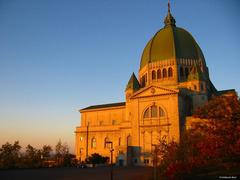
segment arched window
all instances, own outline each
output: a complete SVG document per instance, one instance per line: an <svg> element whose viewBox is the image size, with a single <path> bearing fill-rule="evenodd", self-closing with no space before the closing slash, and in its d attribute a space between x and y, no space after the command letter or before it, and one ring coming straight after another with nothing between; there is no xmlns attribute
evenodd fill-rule
<svg viewBox="0 0 240 180"><path fill-rule="evenodd" d="M131 135L128 135L127 138L127 146L131 146L132 144L132 139Z"/></svg>
<svg viewBox="0 0 240 180"><path fill-rule="evenodd" d="M143 86L143 81L144 81L142 76L140 79L140 85Z"/></svg>
<svg viewBox="0 0 240 180"><path fill-rule="evenodd" d="M161 117L165 116L165 114L162 108L160 106L159 109L159 116Z"/></svg>
<svg viewBox="0 0 240 180"><path fill-rule="evenodd" d="M110 142L110 140L107 136L104 140L104 148L110 148L109 143L106 142Z"/></svg>
<svg viewBox="0 0 240 180"><path fill-rule="evenodd" d="M180 67L180 77L183 77L184 76L183 67Z"/></svg>
<svg viewBox="0 0 240 180"><path fill-rule="evenodd" d="M163 76L161 77L166 78L167 76L167 70L164 68L162 71Z"/></svg>
<svg viewBox="0 0 240 180"><path fill-rule="evenodd" d="M145 87L147 80L147 75L146 73L144 76L143 75L140 81L141 81L141 86L144 87Z"/></svg>
<svg viewBox="0 0 240 180"><path fill-rule="evenodd" d="M197 86L195 84L194 86L194 90L197 90Z"/></svg>
<svg viewBox="0 0 240 180"><path fill-rule="evenodd" d="M91 148L96 148L96 138L94 136L91 140Z"/></svg>
<svg viewBox="0 0 240 180"><path fill-rule="evenodd" d="M154 69L152 72L152 80L155 80L156 78L156 71Z"/></svg>
<svg viewBox="0 0 240 180"><path fill-rule="evenodd" d="M168 69L168 77L172 77L173 75L173 70L170 66Z"/></svg>
<svg viewBox="0 0 240 180"><path fill-rule="evenodd" d="M185 71L185 72L186 78L187 78L189 74L189 70L186 66Z"/></svg>
<svg viewBox="0 0 240 180"><path fill-rule="evenodd" d="M152 106L146 109L143 115L143 119L148 118L153 118L162 117L166 116L166 114L164 110L160 107L155 105L152 105Z"/></svg>
<svg viewBox="0 0 240 180"><path fill-rule="evenodd" d="M159 68L157 71L157 79L160 79L161 77L161 70Z"/></svg>
<svg viewBox="0 0 240 180"><path fill-rule="evenodd" d="M144 118L149 118L149 108L147 108L144 113Z"/></svg>
<svg viewBox="0 0 240 180"><path fill-rule="evenodd" d="M117 120L112 120L112 125L116 125L117 124Z"/></svg>
<svg viewBox="0 0 240 180"><path fill-rule="evenodd" d="M193 67L192 71L195 75L196 71L196 69L197 68Z"/></svg>
<svg viewBox="0 0 240 180"><path fill-rule="evenodd" d="M201 85L201 91L204 91L204 86L202 82Z"/></svg>
<svg viewBox="0 0 240 180"><path fill-rule="evenodd" d="M157 107L158 106L155 105L151 106L151 117L155 118L156 116L157 118Z"/></svg>

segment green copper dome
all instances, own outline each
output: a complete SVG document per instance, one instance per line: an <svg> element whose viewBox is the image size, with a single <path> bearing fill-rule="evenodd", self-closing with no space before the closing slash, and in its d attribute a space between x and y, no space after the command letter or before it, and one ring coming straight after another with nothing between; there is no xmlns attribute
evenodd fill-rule
<svg viewBox="0 0 240 180"><path fill-rule="evenodd" d="M140 69L144 67L148 63L160 61L175 58L173 59L178 59L182 58L187 59L202 59L204 62L204 57L200 48L190 33L183 29L175 26L175 20L169 11L167 16L164 21L165 25L165 27L159 30L150 41L149 41L144 49L142 56L140 65Z"/></svg>

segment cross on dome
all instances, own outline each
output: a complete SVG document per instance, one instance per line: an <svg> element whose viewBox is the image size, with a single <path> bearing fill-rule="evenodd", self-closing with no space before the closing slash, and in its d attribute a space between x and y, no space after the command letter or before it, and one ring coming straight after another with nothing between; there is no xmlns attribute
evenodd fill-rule
<svg viewBox="0 0 240 180"><path fill-rule="evenodd" d="M171 14L170 9L170 0L168 0L168 12L166 17L164 21L165 27L168 26L177 26L175 24L176 22L174 18Z"/></svg>

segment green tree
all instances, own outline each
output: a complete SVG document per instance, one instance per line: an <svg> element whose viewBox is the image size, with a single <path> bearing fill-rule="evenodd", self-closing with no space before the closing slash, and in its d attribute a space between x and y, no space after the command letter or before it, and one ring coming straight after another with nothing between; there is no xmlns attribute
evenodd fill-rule
<svg viewBox="0 0 240 180"><path fill-rule="evenodd" d="M70 164L69 157L70 157L69 154L69 148L67 144L68 143L62 143L61 140L59 140L55 147L55 155L57 162L58 165L61 166L70 166L71 162Z"/></svg>
<svg viewBox="0 0 240 180"><path fill-rule="evenodd" d="M41 154L42 158L47 159L45 158L49 158L52 151L52 147L49 145L44 145L41 150Z"/></svg>
<svg viewBox="0 0 240 180"><path fill-rule="evenodd" d="M215 97L203 106L198 108L193 114L194 117L196 117L204 119L215 120L225 120L229 121L236 122L240 121L240 102L236 94L231 96L217 96Z"/></svg>
<svg viewBox="0 0 240 180"><path fill-rule="evenodd" d="M62 143L61 140L59 140L55 148L56 156L60 156L59 157L63 156L67 154L69 154L69 149L67 143Z"/></svg>
<svg viewBox="0 0 240 180"><path fill-rule="evenodd" d="M8 143L3 144L1 148L0 149L0 168L6 169L13 168L17 168L19 165L20 155L21 146L19 145L19 141L15 141L13 145L7 142Z"/></svg>
<svg viewBox="0 0 240 180"><path fill-rule="evenodd" d="M35 168L40 167L42 163L41 152L39 149L37 149L30 145L29 144L26 148L25 157L25 163L26 167L31 168Z"/></svg>

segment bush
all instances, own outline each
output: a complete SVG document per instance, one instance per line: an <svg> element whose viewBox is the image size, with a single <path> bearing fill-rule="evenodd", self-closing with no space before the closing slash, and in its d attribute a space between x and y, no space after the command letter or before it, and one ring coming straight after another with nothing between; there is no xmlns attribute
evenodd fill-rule
<svg viewBox="0 0 240 180"><path fill-rule="evenodd" d="M86 159L86 163L92 164L96 165L94 164L104 164L108 162L109 161L109 157L105 157L98 154L99 153L95 153L93 154Z"/></svg>

